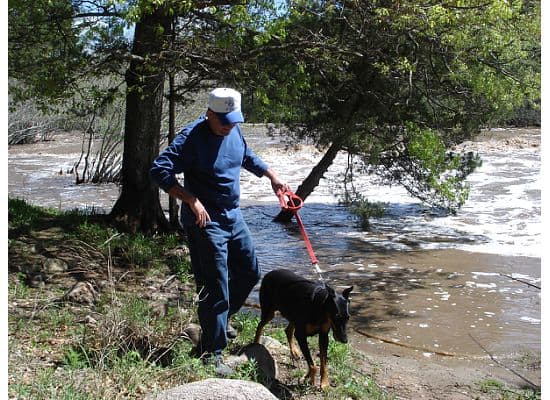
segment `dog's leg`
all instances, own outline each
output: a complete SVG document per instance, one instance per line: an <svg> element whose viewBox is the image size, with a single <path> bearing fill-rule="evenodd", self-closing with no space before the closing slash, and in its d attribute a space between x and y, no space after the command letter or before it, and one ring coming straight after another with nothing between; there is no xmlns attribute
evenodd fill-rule
<svg viewBox="0 0 550 400"><path fill-rule="evenodd" d="M320 386L323 390L329 387L328 369L327 361L328 357L327 356L329 339L328 336L328 332L320 332L319 337L320 361Z"/></svg>
<svg viewBox="0 0 550 400"><path fill-rule="evenodd" d="M296 334L295 336L298 342L300 348L307 362L308 366L308 372L305 377L306 380L307 378L313 387L315 384L315 378L317 370L310 353L309 346L308 348L307 338L305 334L299 335L301 334Z"/></svg>
<svg viewBox="0 0 550 400"><path fill-rule="evenodd" d="M256 332L254 342L259 344L262 333L262 332L266 324L270 322L273 318L275 314L275 311L273 310L266 311L262 310L261 317L261 319L258 325Z"/></svg>
<svg viewBox="0 0 550 400"><path fill-rule="evenodd" d="M296 342L294 338L294 334L295 328L293 323L289 323L285 331L289 346L290 350L291 356L294 359L298 359L300 358L300 354L296 345Z"/></svg>

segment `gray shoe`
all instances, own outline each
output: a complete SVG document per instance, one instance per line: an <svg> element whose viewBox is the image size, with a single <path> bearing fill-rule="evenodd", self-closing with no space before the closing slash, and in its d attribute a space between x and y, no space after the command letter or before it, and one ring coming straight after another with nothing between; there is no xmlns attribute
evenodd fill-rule
<svg viewBox="0 0 550 400"><path fill-rule="evenodd" d="M227 377L235 373L235 371L224 363L223 356L219 355L215 357L214 363L215 367L215 371L217 375L223 377Z"/></svg>
<svg viewBox="0 0 550 400"><path fill-rule="evenodd" d="M221 355L210 355L204 358L204 363L209 364L214 366L216 375L220 377L227 377L235 373L235 371L224 363L223 356Z"/></svg>

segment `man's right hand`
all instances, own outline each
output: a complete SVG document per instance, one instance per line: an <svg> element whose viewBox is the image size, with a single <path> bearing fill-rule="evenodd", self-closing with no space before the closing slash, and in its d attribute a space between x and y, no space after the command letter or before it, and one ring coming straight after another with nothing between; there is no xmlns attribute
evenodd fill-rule
<svg viewBox="0 0 550 400"><path fill-rule="evenodd" d="M168 194L188 204L188 205L194 214L196 218L195 224L202 228L205 227L208 221L212 221L208 213L203 205L198 198L191 193L186 190L178 183L177 183L168 190Z"/></svg>
<svg viewBox="0 0 550 400"><path fill-rule="evenodd" d="M196 217L195 224L202 228L206 226L207 222L212 221L208 213L198 198L195 197L194 199L187 203Z"/></svg>

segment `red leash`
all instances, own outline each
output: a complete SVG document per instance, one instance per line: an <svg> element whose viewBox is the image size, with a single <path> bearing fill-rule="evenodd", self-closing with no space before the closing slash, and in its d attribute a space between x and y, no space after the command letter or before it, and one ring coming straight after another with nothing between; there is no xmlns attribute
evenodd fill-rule
<svg viewBox="0 0 550 400"><path fill-rule="evenodd" d="M318 261L315 255L310 241L300 216L299 217L298 211L303 205L303 200L298 196L289 190L285 191L280 190L276 192L279 199L281 207L285 210L293 212L299 227L302 235L313 266L316 271L319 275L320 280L324 280L321 275L322 270L319 268Z"/></svg>

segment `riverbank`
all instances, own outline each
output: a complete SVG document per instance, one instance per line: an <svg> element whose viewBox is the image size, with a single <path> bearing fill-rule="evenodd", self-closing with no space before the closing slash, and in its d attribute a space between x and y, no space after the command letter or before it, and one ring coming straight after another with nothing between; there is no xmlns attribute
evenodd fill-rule
<svg viewBox="0 0 550 400"><path fill-rule="evenodd" d="M362 383L375 382L389 398L476 399L538 398L518 391L531 381L535 387L541 383L540 352L540 257L542 253L540 215L540 129L487 130L477 141L464 143L459 149L484 152L484 167L473 175L471 198L459 215L437 219L394 190L367 185L374 199L390 200L388 217L373 221L373 230L364 233L355 228L349 214L332 196L331 184L344 166L345 155L341 156L301 212L321 264L332 284L344 286L354 284L351 328L351 348L361 356L352 364ZM63 229L53 219L43 236L16 250L10 233L9 284L10 390L36 388L47 375L59 376L58 382L76 384L90 376L80 368L67 373L61 366L81 363L82 354L69 352L68 325L89 331L97 314L88 307L60 306L59 298L77 281L64 271L52 277L40 273L42 264L18 269L13 250L20 257L37 257L36 251L48 258L70 258L75 266L75 275L83 279L89 273L100 296L111 293L106 244L95 252L82 243L68 250L65 238L55 239L55 233ZM52 141L9 148L9 195L60 210L76 208L108 212L119 194L117 185L74 185L74 176L68 173L80 153L79 137L63 134ZM243 183L244 213L254 235L261 264L266 270L288 266L307 276L312 270L298 231L291 226L266 224L278 211L278 204L270 193L269 182L245 175ZM130 268L125 263L115 274L118 287L125 285L158 308L158 300L175 302L189 288L179 284L171 269ZM265 159L297 186L321 155L309 145L293 152L267 140L260 131L252 141ZM138 261L148 257L138 247L118 248L111 242L114 257ZM137 388L136 377L121 371L120 383L128 382L138 395L147 385ZM297 382L300 370L284 364L289 382ZM121 387L105 372L100 376L114 392ZM322 393L302 391L298 398L323 398ZM168 386L174 376L163 378ZM104 269L97 272L99 258ZM47 245L50 233L55 243ZM131 398L127 393L116 396Z"/></svg>
<svg viewBox="0 0 550 400"><path fill-rule="evenodd" d="M376 290L376 285L362 295L365 285L351 280L359 293L352 297L357 316L352 323L352 340L355 347L364 354L377 383L400 399L449 399L454 400L504 398L491 393L490 388L502 386L512 390L541 385L541 351L540 328L541 295L540 284L540 258L503 256L454 250L428 250L392 255L391 261L374 256L370 260L371 265L376 264L386 283L383 290ZM500 274L484 272L499 270ZM404 270L395 266L408 266ZM518 267L524 272L517 274Z"/></svg>
<svg viewBox="0 0 550 400"><path fill-rule="evenodd" d="M210 373L187 355L187 343L167 340L193 318L192 287L184 248L178 246L178 239L163 238L156 247L150 247L138 237L131 240L107 228L100 228L91 221L84 223L73 215L43 213L38 209L32 208L19 215L10 209L8 296L9 331L8 374L10 398L137 399L152 391L177 385L184 379L202 379ZM371 258L370 268L374 270L369 291L365 291L365 282L354 281L353 270L335 278L335 283L345 280L356 285L353 296L349 356L344 348L336 347L330 362L332 386L328 394L299 383L305 367L305 362L291 363L279 358L280 379L293 390L294 398L317 400L326 398L431 399L477 399L538 398L532 391L522 391L526 383L519 375L540 386L540 354L535 351L516 353L517 345L501 353L488 346L496 360L483 351L473 354L436 354L453 351L439 340L439 350L431 354L420 346L437 345L433 340L424 344L415 336L399 345L392 344L397 335L384 326L384 316L392 315L404 321L416 321L423 326L425 319L410 318L391 306L391 299L402 294L409 296L430 286L431 272L442 278L440 268L452 270L445 260L479 266L488 261L485 255L446 251L402 253L403 260L392 256L392 261ZM237 325L245 339L255 328L254 320L244 318ZM150 365L146 360L161 351L172 356ZM510 265L522 260L496 257L493 262ZM80 296L68 296L80 284ZM410 265L406 271L396 267L396 263ZM454 286L458 279L445 275ZM523 284L512 279L509 285ZM439 260L439 267L434 269L434 260ZM165 330L168 322L173 325L169 331ZM394 293L397 284L402 289Z"/></svg>

